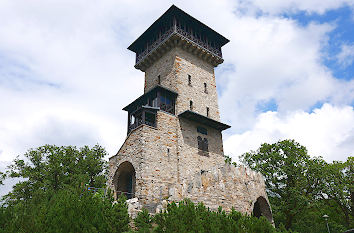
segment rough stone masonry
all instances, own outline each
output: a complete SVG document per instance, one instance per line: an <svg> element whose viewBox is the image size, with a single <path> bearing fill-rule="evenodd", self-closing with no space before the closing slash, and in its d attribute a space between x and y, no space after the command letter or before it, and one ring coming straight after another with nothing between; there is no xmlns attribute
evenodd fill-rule
<svg viewBox="0 0 354 233"><path fill-rule="evenodd" d="M220 121L214 68L223 62L221 47L228 42L226 38L173 5L157 20L128 48L136 53L136 67L145 73L145 83L144 94L122 109L128 112L128 131L126 139L116 155L112 156L109 161L109 176L108 185L114 192L116 197L121 194L128 196L129 211L133 216L142 208L146 208L152 213L159 211L170 201L178 201L187 198L195 202L201 202L215 211L220 205L225 211L230 211L232 207L241 212L251 214L258 217L262 215L272 222L272 215L265 189L265 184L262 175L245 167L238 167L225 163L223 148L222 131L230 127Z"/></svg>

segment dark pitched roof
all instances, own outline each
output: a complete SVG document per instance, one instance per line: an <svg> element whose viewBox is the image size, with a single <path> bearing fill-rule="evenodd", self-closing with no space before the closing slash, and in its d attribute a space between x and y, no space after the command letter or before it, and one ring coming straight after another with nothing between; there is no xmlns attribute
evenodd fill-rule
<svg viewBox="0 0 354 233"><path fill-rule="evenodd" d="M143 47L145 45L146 41L159 31L159 28L165 23L171 21L175 17L179 19L186 21L191 25L193 25L200 30L204 31L208 36L210 38L218 42L221 47L230 41L229 40L209 27L193 17L188 14L174 5L172 5L169 9L152 24L149 28L130 45L128 49L134 52L138 52L139 48Z"/></svg>
<svg viewBox="0 0 354 233"><path fill-rule="evenodd" d="M188 110L187 110L177 115L180 117L186 118L186 119L200 123L219 130L224 130L229 128L232 127L228 125L212 119L204 116L195 112Z"/></svg>
<svg viewBox="0 0 354 233"><path fill-rule="evenodd" d="M176 97L179 94L172 90L167 88L160 85L157 85L149 91L139 97L132 102L128 105L123 108L122 110L128 111L134 106L140 102L138 101L141 101L146 97L150 95L159 90L162 90L167 92L172 95Z"/></svg>

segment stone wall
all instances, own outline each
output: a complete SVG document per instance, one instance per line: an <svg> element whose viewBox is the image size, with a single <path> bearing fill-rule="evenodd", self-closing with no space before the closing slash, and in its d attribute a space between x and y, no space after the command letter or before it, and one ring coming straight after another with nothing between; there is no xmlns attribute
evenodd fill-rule
<svg viewBox="0 0 354 233"><path fill-rule="evenodd" d="M200 59L178 47L176 47L168 52L151 66L147 70L145 73L145 93L154 87L158 84L158 76L160 75L161 85L178 93L176 104L176 113L178 114L190 108L190 100L193 100L193 111L205 116L207 115L206 107L209 107L209 117L215 120L219 121L220 118L219 113L215 78L214 71L214 67L210 64L201 59ZM188 75L191 75L191 85L188 84ZM207 93L204 92L204 83L207 83Z"/></svg>
<svg viewBox="0 0 354 233"><path fill-rule="evenodd" d="M158 85L158 77L160 74L160 85L170 89L176 92L177 92L177 84L175 68L174 64L175 60L176 53L176 49L172 49L148 68L145 73L145 84L144 93L145 93L150 90L157 85Z"/></svg>
<svg viewBox="0 0 354 233"><path fill-rule="evenodd" d="M221 133L214 129L206 127L209 135L201 135L208 138L209 142L209 151L208 156L200 154L197 147L197 136L200 135L195 129L198 124L161 111L157 115L157 128L143 125L132 131L117 154L110 159L109 187L114 190L118 181L116 175L119 165L128 160L134 167L136 172L136 182L135 195L139 202L137 206L147 208L152 214L161 208L162 200L177 201L188 198L195 202L202 202L207 206L215 210L220 206L229 211L232 207L241 212L250 214L258 197L263 197L267 200L263 178L260 174L244 167L236 168L232 165L225 164L223 154ZM132 208L132 214L136 215L136 210Z"/></svg>
<svg viewBox="0 0 354 233"><path fill-rule="evenodd" d="M239 211L246 213L252 213L254 203L255 203L258 197L262 196L267 199L263 177L258 173L253 171L248 168L242 167L237 168L232 165L227 164L223 164L216 167L213 167L208 170L201 170L183 182L183 196L187 197L196 202L201 201L207 206L214 210L221 206L227 211L230 211L232 207Z"/></svg>
<svg viewBox="0 0 354 233"><path fill-rule="evenodd" d="M194 55L176 47L169 51L146 70L145 75L145 92L156 86L160 74L160 85L173 90L178 93L176 104L176 116L162 111L158 111L156 120L157 124L156 128L145 125L140 126L131 132L116 155L110 158L109 177L108 186L116 192L120 166L128 161L135 169L135 199L130 202L132 213L136 214L136 208L147 208L152 214L161 209L163 201L179 201L187 197L196 202L203 202L207 206L215 210L220 206L229 211L232 207L244 213L251 213L255 202L261 199L261 205L271 222L271 215L263 178L260 174L243 167L238 168L225 164L221 131L199 123L178 117L178 114L190 108L189 101L193 100L193 111L206 116L206 108L209 107L209 117L218 121L219 117L215 79L213 66ZM198 149L197 136L208 139L208 152L204 152ZM207 129L207 135L197 132L198 125ZM188 84L188 75L191 75L191 85ZM207 93L204 92L204 83L207 83Z"/></svg>
<svg viewBox="0 0 354 233"><path fill-rule="evenodd" d="M144 206L152 211L162 199L169 197L169 193L170 187L176 183L178 175L177 142L176 126L177 122L177 118L173 115L159 111L157 115L157 127L155 128L146 125L142 125L131 132L122 146L116 155L110 158L109 163L109 181L108 185L112 190L116 191L116 184L118 181L116 176L119 165L126 161L131 163L135 169L136 175L136 181L135 196L139 198Z"/></svg>
<svg viewBox="0 0 354 233"><path fill-rule="evenodd" d="M175 63L178 95L176 106L177 106L177 114L189 109L190 100L193 100L193 111L205 116L207 115L206 110L207 106L209 109L209 118L219 121L220 117L219 112L216 85L215 81L214 68L212 65L177 47ZM191 86L188 85L188 75L191 75ZM207 83L207 93L204 92L204 83Z"/></svg>

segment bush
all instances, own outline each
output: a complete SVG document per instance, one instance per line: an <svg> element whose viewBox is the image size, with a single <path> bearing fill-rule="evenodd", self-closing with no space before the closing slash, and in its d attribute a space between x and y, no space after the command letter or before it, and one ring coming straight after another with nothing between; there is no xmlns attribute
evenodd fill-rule
<svg viewBox="0 0 354 233"><path fill-rule="evenodd" d="M138 232L145 233L150 232L150 230L152 227L152 218L146 209L143 209L142 211L138 213L137 217L134 219L135 227L137 228Z"/></svg>
<svg viewBox="0 0 354 233"><path fill-rule="evenodd" d="M218 211L212 211L204 206L202 203L196 205L189 200L183 200L177 204L173 202L169 204L166 210L160 213L155 215L153 220L157 225L154 230L154 232L223 232L258 233L260 232L265 233L288 232L284 230L279 231L272 226L269 221L263 217L259 218L244 215L238 212L233 209L230 213L227 213L219 207Z"/></svg>

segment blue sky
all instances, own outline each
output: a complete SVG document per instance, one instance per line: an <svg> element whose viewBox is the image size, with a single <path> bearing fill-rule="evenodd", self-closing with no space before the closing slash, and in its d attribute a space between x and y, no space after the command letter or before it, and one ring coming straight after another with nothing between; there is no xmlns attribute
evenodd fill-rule
<svg viewBox="0 0 354 233"><path fill-rule="evenodd" d="M328 54L323 57L323 62L333 73L334 77L341 79L349 80L353 78L354 70L354 62L348 62L348 64L343 64L335 57L340 54L344 45L353 46L354 41L353 18L353 9L347 6L345 6L340 8L329 11L323 14L308 14L302 11L296 14L284 14L284 17L292 18L297 20L301 25L307 25L312 22L325 23L331 23L336 27L327 35L329 36L328 45L323 48L323 52ZM351 60L354 58L349 58L347 59Z"/></svg>
<svg viewBox="0 0 354 233"><path fill-rule="evenodd" d="M28 149L46 144L67 145L93 145L99 142L112 155L118 151L126 136L126 113L120 109L143 93L144 74L134 68L135 55L126 49L142 32L173 4L174 4L231 40L223 49L224 63L215 68L221 116L222 121L233 126L223 134L225 153L236 159L241 153L257 149L263 141L270 143L289 138L294 139L307 147L312 156L323 156L327 161L344 160L354 152L354 0L294 0L284 1L274 0L164 1L127 1L111 0L97 1L71 0L45 1L5 0L0 3L0 170L4 169L17 155L21 155ZM1 194L10 188L8 184Z"/></svg>

